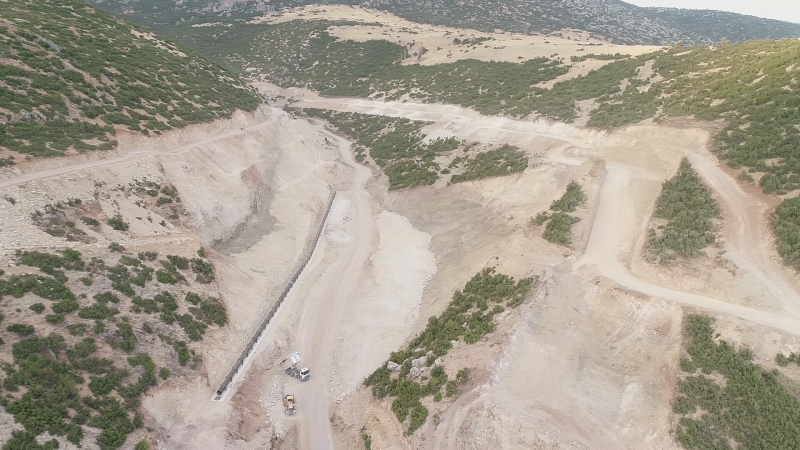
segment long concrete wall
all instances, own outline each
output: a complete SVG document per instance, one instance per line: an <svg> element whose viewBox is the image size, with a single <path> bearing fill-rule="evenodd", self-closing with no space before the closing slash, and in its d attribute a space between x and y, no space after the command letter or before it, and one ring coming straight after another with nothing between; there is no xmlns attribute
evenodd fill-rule
<svg viewBox="0 0 800 450"><path fill-rule="evenodd" d="M330 196L320 224L315 237L303 257L302 262L296 272L290 279L283 292L279 297L277 301L260 325L234 365L216 392L215 400L220 400L238 372L244 365L247 357L251 354L262 334L269 324L307 265L321 236L325 226L331 207L336 196L335 190Z"/></svg>

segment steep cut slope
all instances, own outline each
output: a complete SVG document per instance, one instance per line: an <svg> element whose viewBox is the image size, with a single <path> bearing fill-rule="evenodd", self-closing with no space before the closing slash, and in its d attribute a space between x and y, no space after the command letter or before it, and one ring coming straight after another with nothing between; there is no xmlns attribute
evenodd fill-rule
<svg viewBox="0 0 800 450"><path fill-rule="evenodd" d="M237 109L254 110L260 102L257 94L232 75L186 50L156 37L144 29L121 20L80 0L26 0L19 2L0 2L0 149L35 156L56 156L68 151L107 150L117 145L114 137L117 131L126 129L148 134L228 116Z"/></svg>
<svg viewBox="0 0 800 450"><path fill-rule="evenodd" d="M700 44L718 42L722 36L734 42L753 39L792 37L800 36L800 24L791 23L717 11L699 11L683 9L643 8L618 0L561 0L549 1L527 0L475 0L467 1L368 0L364 2L349 0L280 0L267 2L263 0L193 0L166 5L154 0L141 0L134 2L119 0L91 0L114 13L128 15L131 19L165 32L176 25L203 16L203 20L250 17L287 8L312 4L331 4L362 5L389 12L415 22L476 29L487 32L497 29L521 33L553 33L565 28L579 29L618 43L661 45L670 44L680 40Z"/></svg>

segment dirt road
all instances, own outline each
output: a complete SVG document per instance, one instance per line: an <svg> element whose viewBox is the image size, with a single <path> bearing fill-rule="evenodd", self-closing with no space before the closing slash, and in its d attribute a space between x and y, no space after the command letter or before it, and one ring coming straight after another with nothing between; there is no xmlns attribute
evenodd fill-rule
<svg viewBox="0 0 800 450"><path fill-rule="evenodd" d="M780 316L719 301L709 297L667 289L637 280L620 261L618 248L621 228L632 234L639 234L630 224L619 223L620 210L627 206L619 199L630 193L627 184L632 178L657 178L661 174L644 171L628 162L610 167L609 180L601 195L601 206L586 255L579 265L596 264L601 274L630 289L683 304L734 315L753 322L771 326L800 335L800 298L787 280L787 273L773 260L764 215L767 207L745 192L718 166L718 162L704 149L651 139L637 135L629 137L631 141L645 142L664 150L688 156L693 165L720 198L729 225L727 229L726 256L740 268L756 277L791 317ZM470 140L494 140L506 142L525 142L535 138L553 139L567 143L572 150L571 156L555 155L553 160L562 163L582 160L589 156L609 157L603 153L608 144L605 133L578 129L564 124L552 124L483 116L472 110L450 105L419 104L408 102L387 102L359 99L330 99L309 95L296 105L420 120L436 121L434 127L444 128L457 137Z"/></svg>
<svg viewBox="0 0 800 450"><path fill-rule="evenodd" d="M148 149L135 150L118 156L73 164L69 164L67 158L61 158L66 164L58 168L28 173L14 177L0 180L0 189L42 179L119 164L126 163L152 156L161 155L180 154L191 150L199 146L228 139L238 135L243 135L252 130L265 127L268 122L258 124L234 129L215 136L209 137L166 150Z"/></svg>
<svg viewBox="0 0 800 450"><path fill-rule="evenodd" d="M621 286L651 296L682 304L732 315L749 321L783 330L800 336L800 320L795 316L771 314L755 309L720 301L713 298L675 290L647 283L636 278L619 260L619 254L627 249L621 248L622 236L632 232L633 224L620 223L619 218L630 216L624 210L633 206L630 182L630 172L620 165L609 164L607 177L602 190L598 210L585 254L575 265L575 270L585 266L594 265L599 273ZM788 300L787 305L791 308L795 304ZM750 265L758 267L758 260ZM746 209L748 203L742 204ZM729 208L733 205L726 203Z"/></svg>
<svg viewBox="0 0 800 450"><path fill-rule="evenodd" d="M307 410L299 427L302 448L326 450L334 448L330 426L330 407L333 401L330 385L337 336L341 333L342 314L346 306L357 293L363 270L370 254L375 233L375 224L369 196L364 189L364 185L371 175L370 170L355 163L347 141L340 139L339 144L342 150L342 159L345 164L355 168L355 180L349 189L338 193L333 209L338 211L345 207L349 210L351 238L334 252L324 254L330 258L326 261L314 261L314 265L321 263L325 266L318 278L306 281L314 284L306 295L307 299L297 327L299 348L307 364L314 370L312 379L303 388L304 406ZM323 252L316 253L323 259Z"/></svg>

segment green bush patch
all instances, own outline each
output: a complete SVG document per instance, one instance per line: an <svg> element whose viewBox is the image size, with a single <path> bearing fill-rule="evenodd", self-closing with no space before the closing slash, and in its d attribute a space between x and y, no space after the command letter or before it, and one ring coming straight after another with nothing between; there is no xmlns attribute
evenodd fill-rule
<svg viewBox="0 0 800 450"><path fill-rule="evenodd" d="M650 229L648 243L663 264L677 257L692 257L699 255L701 250L715 241L713 219L719 217L719 209L708 188L701 180L685 157L681 163L677 174L663 184L661 193L657 199L653 217L668 220L663 229Z"/></svg>
<svg viewBox="0 0 800 450"><path fill-rule="evenodd" d="M754 354L747 348L737 348L725 341L714 339L713 319L705 316L691 315L685 319L685 333L689 340L687 351L692 371L684 370L685 364L681 363L681 370L688 374L678 382L679 395L672 407L679 418L676 432L677 441L688 449L726 449L737 448L760 449L776 449L793 448L800 439L800 429L796 425L800 420L800 401L781 384L778 371L766 371L760 366L752 362ZM695 367L700 369L700 373L693 372Z"/></svg>

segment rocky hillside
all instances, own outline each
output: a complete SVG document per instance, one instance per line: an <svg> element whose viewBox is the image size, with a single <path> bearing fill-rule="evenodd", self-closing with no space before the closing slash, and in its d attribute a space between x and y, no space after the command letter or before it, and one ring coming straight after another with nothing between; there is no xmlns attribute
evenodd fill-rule
<svg viewBox="0 0 800 450"><path fill-rule="evenodd" d="M117 14L126 14L133 20L164 31L170 26L202 17L206 20L215 17L246 17L283 8L317 3L330 4L360 4L386 11L415 22L477 29L483 31L503 30L525 33L551 33L566 28L580 29L618 43L667 45L683 39L687 43L704 44L718 42L723 36L733 42L754 39L791 37L800 37L800 24L791 23L717 11L656 8L643 8L618 0L470 0L466 1L446 0L367 0L363 2L351 0L327 0L319 1L297 0L192 0L172 3L168 6L154 0L90 0Z"/></svg>
<svg viewBox="0 0 800 450"><path fill-rule="evenodd" d="M57 156L69 151L107 150L115 147L115 133L126 129L148 134L228 116L237 109L254 110L259 103L259 96L234 76L187 50L160 39L140 27L121 20L80 0L25 0L12 2L0 2L0 160L5 166L22 154L37 156Z"/></svg>

